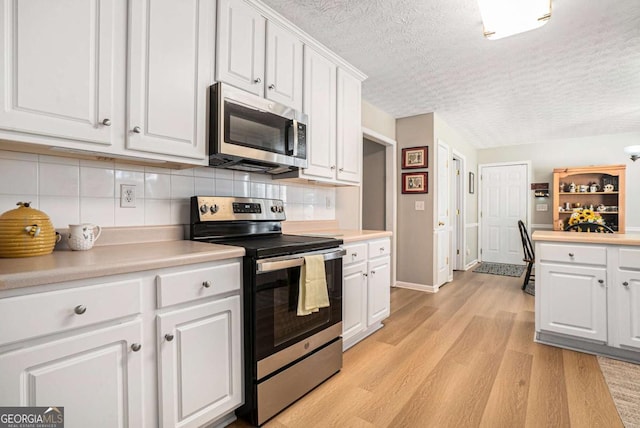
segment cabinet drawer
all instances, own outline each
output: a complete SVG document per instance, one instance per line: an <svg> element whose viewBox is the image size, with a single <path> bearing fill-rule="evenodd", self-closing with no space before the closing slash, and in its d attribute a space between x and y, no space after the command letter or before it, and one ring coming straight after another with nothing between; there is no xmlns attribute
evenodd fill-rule
<svg viewBox="0 0 640 428"><path fill-rule="evenodd" d="M367 243L361 243L359 244L353 244L342 246L346 250L346 254L343 258L343 264L346 265L363 261L367 259Z"/></svg>
<svg viewBox="0 0 640 428"><path fill-rule="evenodd" d="M28 339L48 334L60 332L139 313L141 309L141 281L137 279L117 282L112 282L95 285L8 298L0 300L0 323L4 328L0 328L0 345Z"/></svg>
<svg viewBox="0 0 640 428"><path fill-rule="evenodd" d="M197 269L192 269L173 273L161 274L157 276L158 299L158 307L164 307L176 304L195 300L223 293L240 289L241 283L241 265L239 261L233 261L214 265Z"/></svg>
<svg viewBox="0 0 640 428"><path fill-rule="evenodd" d="M538 255L536 253L536 258L547 261L567 263L585 264L606 265L606 247L596 246L588 246L572 245L544 243L539 245Z"/></svg>
<svg viewBox="0 0 640 428"><path fill-rule="evenodd" d="M619 251L619 267L622 269L640 270L640 250L634 249L625 248L621 248Z"/></svg>
<svg viewBox="0 0 640 428"><path fill-rule="evenodd" d="M390 239L379 240L373 241L368 244L369 257L371 258L388 255L390 254Z"/></svg>

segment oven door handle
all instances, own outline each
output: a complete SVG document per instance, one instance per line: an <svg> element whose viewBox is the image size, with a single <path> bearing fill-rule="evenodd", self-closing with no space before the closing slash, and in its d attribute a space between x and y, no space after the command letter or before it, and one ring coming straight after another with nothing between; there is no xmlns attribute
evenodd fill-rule
<svg viewBox="0 0 640 428"><path fill-rule="evenodd" d="M262 273L285 269L304 265L304 257L311 255L324 255L324 260L327 261L337 259L343 257L346 253L345 249L340 248L327 252L324 250L305 253L303 254L297 254L289 256L278 257L259 260L257 262L257 273Z"/></svg>

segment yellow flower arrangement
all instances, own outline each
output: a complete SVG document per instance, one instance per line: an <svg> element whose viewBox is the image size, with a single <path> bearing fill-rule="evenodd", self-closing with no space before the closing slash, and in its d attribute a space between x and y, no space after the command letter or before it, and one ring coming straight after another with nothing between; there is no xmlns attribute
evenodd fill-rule
<svg viewBox="0 0 640 428"><path fill-rule="evenodd" d="M580 223L594 223L604 225L604 221L600 214L589 209L578 209L574 211L569 219L569 225L572 225Z"/></svg>

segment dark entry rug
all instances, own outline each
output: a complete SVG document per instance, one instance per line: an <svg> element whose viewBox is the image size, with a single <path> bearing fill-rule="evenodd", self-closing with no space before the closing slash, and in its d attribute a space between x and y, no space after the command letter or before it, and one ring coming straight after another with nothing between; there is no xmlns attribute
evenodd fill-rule
<svg viewBox="0 0 640 428"><path fill-rule="evenodd" d="M479 267L473 270L473 272L482 273L505 276L520 277L524 273L526 266L521 265L498 263L486 262L482 262Z"/></svg>

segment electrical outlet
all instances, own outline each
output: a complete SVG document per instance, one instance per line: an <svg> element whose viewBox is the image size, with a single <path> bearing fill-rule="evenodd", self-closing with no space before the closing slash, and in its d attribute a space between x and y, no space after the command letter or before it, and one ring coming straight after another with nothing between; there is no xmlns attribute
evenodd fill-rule
<svg viewBox="0 0 640 428"><path fill-rule="evenodd" d="M121 184L121 190L120 207L125 208L136 208L136 186L129 184Z"/></svg>

